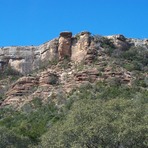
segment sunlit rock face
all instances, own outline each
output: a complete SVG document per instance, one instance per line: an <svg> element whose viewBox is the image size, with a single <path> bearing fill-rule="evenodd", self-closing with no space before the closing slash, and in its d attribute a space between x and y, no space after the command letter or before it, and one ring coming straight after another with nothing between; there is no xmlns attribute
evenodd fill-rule
<svg viewBox="0 0 148 148"><path fill-rule="evenodd" d="M38 53L38 47L32 46L23 46L25 47L17 46L13 47L6 47L0 48L0 57L1 67L7 67L8 65L10 66L15 70L23 74L28 73L33 69L33 63L36 57L35 58L37 51Z"/></svg>
<svg viewBox="0 0 148 148"><path fill-rule="evenodd" d="M98 53L99 49L101 49L100 44L101 43L95 43L92 36L90 32L85 31L73 36L72 37L72 32L61 32L59 36L59 38L56 38L41 45L37 46L19 46L1 47L0 50L0 70L3 71L6 67L10 66L10 67L24 75L25 75L31 72L36 69L38 69L49 64L50 61L60 61L66 58L67 58L74 62L79 62L83 61L90 62L95 58ZM115 49L119 51L124 51L128 50L131 46L140 46L144 47L148 50L148 41L147 39L143 40L137 39L127 38L122 35L113 35L111 36L106 36L105 38L109 39L112 43Z"/></svg>
<svg viewBox="0 0 148 148"><path fill-rule="evenodd" d="M73 37L72 48L71 46L72 50L71 48L72 53L71 56L71 60L74 61L78 62L84 60L86 55L87 55L87 51L89 47L91 42L91 38L90 37L91 33L89 32L85 32L87 31L83 32L82 32Z"/></svg>
<svg viewBox="0 0 148 148"><path fill-rule="evenodd" d="M16 46L12 47L13 46L8 47L0 48L0 69L2 70L9 65L10 66L15 70L19 72L24 75L29 73L34 70L47 65L50 61L55 61L62 60L66 58L76 62L79 62L85 59L86 57L90 59L90 56L92 57L92 56L88 54L88 50L90 51L91 38L91 34L92 33L84 31L86 32L82 32L77 35L72 37L72 32L61 32L59 36L59 38L54 39L43 44L38 46L23 46L25 47L20 46Z"/></svg>
<svg viewBox="0 0 148 148"><path fill-rule="evenodd" d="M59 42L58 52L59 54L59 59L64 59L65 57L70 58L71 56L71 43L72 33L70 32L62 32L60 33Z"/></svg>
<svg viewBox="0 0 148 148"><path fill-rule="evenodd" d="M41 60L42 62L46 62L58 59L58 41L59 43L58 39L54 39L50 41L43 44L39 46L39 50L41 54Z"/></svg>
<svg viewBox="0 0 148 148"><path fill-rule="evenodd" d="M8 66L10 66L10 67L24 75L29 73L34 70L39 68L43 62L44 64L45 62L50 60L57 59L58 57L58 40L56 39L53 40L39 46L23 46L25 47L19 46L11 47L6 47L0 48L0 69L3 70Z"/></svg>

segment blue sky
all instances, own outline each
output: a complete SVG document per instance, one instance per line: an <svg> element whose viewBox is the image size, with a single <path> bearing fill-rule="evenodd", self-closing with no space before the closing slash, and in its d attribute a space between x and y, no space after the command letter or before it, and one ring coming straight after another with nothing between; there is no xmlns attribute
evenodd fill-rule
<svg viewBox="0 0 148 148"><path fill-rule="evenodd" d="M85 30L89 31L93 34L106 35L118 34L122 34L127 37L142 38L148 38L148 0L0 0L0 46L25 45L39 45L58 36L61 31L71 31L75 34Z"/></svg>

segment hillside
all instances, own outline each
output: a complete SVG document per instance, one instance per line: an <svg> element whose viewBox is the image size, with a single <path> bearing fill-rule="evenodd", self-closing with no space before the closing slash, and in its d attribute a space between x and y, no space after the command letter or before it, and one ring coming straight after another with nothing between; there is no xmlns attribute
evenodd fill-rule
<svg viewBox="0 0 148 148"><path fill-rule="evenodd" d="M117 148L132 147L137 148L141 147L144 148L148 147L148 96L148 39L143 40L127 38L122 35L103 36L93 35L89 32L82 32L73 36L71 32L61 32L59 38L54 39L38 46L28 46L22 47L14 46L0 48L0 134L0 148L14 147L19 148L34 147L77 148L85 147L90 148L113 147Z"/></svg>

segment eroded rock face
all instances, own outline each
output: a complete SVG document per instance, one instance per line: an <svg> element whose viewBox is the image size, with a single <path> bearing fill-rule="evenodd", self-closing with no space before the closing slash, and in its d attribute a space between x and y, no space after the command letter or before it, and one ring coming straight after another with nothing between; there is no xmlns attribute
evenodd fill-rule
<svg viewBox="0 0 148 148"><path fill-rule="evenodd" d="M7 92L7 94L9 97L18 96L22 96L28 94L30 91L31 93L31 88L37 86L38 84L38 78L34 77L24 77L20 78L17 82L16 80L16 83L12 85L10 91Z"/></svg>
<svg viewBox="0 0 148 148"><path fill-rule="evenodd" d="M2 71L5 67L5 66L9 65L14 69L24 75L29 73L34 70L44 66L49 63L49 61L57 60L67 58L71 59L72 61L79 62L85 59L89 61L94 58L94 53L90 55L90 49L89 49L91 41L90 34L89 32L82 32L73 38L71 32L61 32L60 35L59 39L54 39L39 46L35 46L15 47L8 47L0 48L0 68Z"/></svg>
<svg viewBox="0 0 148 148"><path fill-rule="evenodd" d="M98 54L98 50L95 48L93 47L89 47L91 48L88 48L85 58L85 63L91 63L96 60L96 58Z"/></svg>
<svg viewBox="0 0 148 148"><path fill-rule="evenodd" d="M71 43L72 39L71 41L72 35L72 33L70 32L62 32L60 33L59 42L58 51L59 55L59 59L70 58L71 56Z"/></svg>
<svg viewBox="0 0 148 148"><path fill-rule="evenodd" d="M148 39L145 39L144 42L145 45L148 45Z"/></svg>
<svg viewBox="0 0 148 148"><path fill-rule="evenodd" d="M46 61L50 61L58 59L58 41L59 43L58 39L55 39L51 40L51 41L44 44L39 47L40 53L41 51L41 61L45 62Z"/></svg>
<svg viewBox="0 0 148 148"><path fill-rule="evenodd" d="M25 75L36 69L38 69L43 66L46 66L49 62L54 60L57 61L66 58L70 59L72 61L76 62L80 62L84 60L87 62L85 63L91 63L95 58L98 52L101 48L99 43L95 43L92 39L91 33L86 31L78 34L72 37L72 33L70 32L62 32L60 33L60 37L47 42L41 45L37 46L23 46L25 47L20 46L16 47L17 46L6 47L0 48L0 70L4 70L8 65L10 66L17 71ZM147 50L148 46L148 41L147 39L143 40L126 38L122 35L115 35L111 36L107 36L106 38L110 39L114 46L117 50L122 51L128 50L131 46L142 46L146 48Z"/></svg>
<svg viewBox="0 0 148 148"><path fill-rule="evenodd" d="M38 77L32 77L30 76L26 77L26 76L19 79L12 85L10 87L6 94L7 98L3 101L2 106L10 105L11 104L12 106L17 108L19 106L24 102L26 102L24 101L31 99L28 96L33 93L36 88L38 85L38 81L39 81Z"/></svg>
<svg viewBox="0 0 148 148"><path fill-rule="evenodd" d="M148 48L148 39L144 39L144 40L129 38L131 39L128 39L128 40L132 45L136 47L141 46L147 48Z"/></svg>
<svg viewBox="0 0 148 148"><path fill-rule="evenodd" d="M92 33L88 32L82 32L81 31L80 36L78 43L78 46L79 50L87 50L90 44L91 40L90 39L90 34Z"/></svg>
<svg viewBox="0 0 148 148"><path fill-rule="evenodd" d="M46 84L46 86L58 84L58 75L56 73L52 73L48 71L44 71L46 72L42 72L41 75L40 79L39 80L39 85L41 86L45 86Z"/></svg>
<svg viewBox="0 0 148 148"><path fill-rule="evenodd" d="M6 98L7 97L2 103L2 106L10 105L10 104L16 108L17 108L27 101L31 101L32 99L36 97L43 98L48 98L49 94L50 96L51 90L55 87L53 86L57 86L59 82L59 77L57 73L55 72L50 71L50 69L42 72L35 76L25 76L20 78L13 84L10 87L6 94Z"/></svg>
<svg viewBox="0 0 148 148"><path fill-rule="evenodd" d="M9 65L10 66L17 71L24 75L29 73L35 69L40 68L40 66L44 63L48 62L52 60L58 59L58 39L56 39L49 41L44 44L39 46L35 46L15 47L8 47L0 48L0 69L2 70Z"/></svg>
<svg viewBox="0 0 148 148"><path fill-rule="evenodd" d="M74 37L73 39L73 43L71 49L72 47L71 52L72 50L71 59L73 61L79 62L83 60L84 60L86 55L87 55L87 51L90 45L91 41L90 37L90 33L88 32L81 32L81 33Z"/></svg>
<svg viewBox="0 0 148 148"><path fill-rule="evenodd" d="M91 82L95 82L95 81L99 75L99 71L98 71L95 69L90 69L92 70L83 71L76 74L75 75L75 80L81 82L86 81Z"/></svg>
<svg viewBox="0 0 148 148"><path fill-rule="evenodd" d="M27 46L23 47L8 47L0 48L0 55L1 67L2 67L9 65L14 69L19 72L23 74L28 73L32 70L32 65L35 58L36 52L38 52L38 47L32 46Z"/></svg>

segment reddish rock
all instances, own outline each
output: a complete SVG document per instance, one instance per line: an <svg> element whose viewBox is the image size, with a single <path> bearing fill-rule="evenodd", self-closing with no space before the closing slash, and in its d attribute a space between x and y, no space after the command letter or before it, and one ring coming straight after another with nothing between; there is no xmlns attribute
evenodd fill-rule
<svg viewBox="0 0 148 148"><path fill-rule="evenodd" d="M75 80L78 81L87 81L94 82L97 78L99 76L99 72L96 70L92 70L88 71L83 71L76 74L75 75Z"/></svg>

